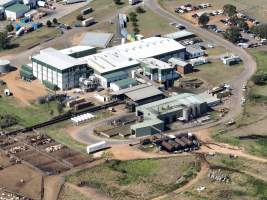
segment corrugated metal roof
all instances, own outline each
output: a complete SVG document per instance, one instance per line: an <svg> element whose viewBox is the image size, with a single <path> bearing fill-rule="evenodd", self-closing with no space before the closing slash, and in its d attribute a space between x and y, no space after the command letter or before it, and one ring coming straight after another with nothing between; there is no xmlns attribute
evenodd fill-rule
<svg viewBox="0 0 267 200"><path fill-rule="evenodd" d="M111 79L120 76L118 77L123 76L128 76L128 73L124 71L119 71L111 73L104 75L102 76L107 79Z"/></svg>
<svg viewBox="0 0 267 200"><path fill-rule="evenodd" d="M176 39L192 36L196 35L195 34L191 32L184 30L180 31L167 34L162 37L164 37L172 39Z"/></svg>
<svg viewBox="0 0 267 200"><path fill-rule="evenodd" d="M153 86L148 86L150 87L141 88L137 90L131 91L124 94L134 101L137 101L151 97L152 97L163 94L163 92Z"/></svg>
<svg viewBox="0 0 267 200"><path fill-rule="evenodd" d="M118 86L123 88L127 87L131 85L136 85L137 83L137 81L136 80L131 78L126 78L128 79L125 79L114 82L112 83Z"/></svg>
<svg viewBox="0 0 267 200"><path fill-rule="evenodd" d="M131 126L131 129L134 130L141 128L143 128L155 126L159 124L162 124L163 122L163 121L157 118L152 119L143 121L145 122L137 123Z"/></svg>
<svg viewBox="0 0 267 200"><path fill-rule="evenodd" d="M174 65L181 66L183 67L189 64L188 62L184 61L174 57L173 57L169 59L168 62Z"/></svg>
<svg viewBox="0 0 267 200"><path fill-rule="evenodd" d="M29 11L31 9L29 7L23 4L15 4L6 8L6 11L17 12L15 13L20 12L24 12L25 13Z"/></svg>
<svg viewBox="0 0 267 200"><path fill-rule="evenodd" d="M113 37L113 34L111 33L106 33L90 32L86 32L84 36L80 43L80 45L85 45L97 47L104 48L106 48Z"/></svg>
<svg viewBox="0 0 267 200"><path fill-rule="evenodd" d="M33 56L32 58L47 64L61 70L67 69L71 67L83 64L83 62L82 62L77 59L76 59L64 54L57 50L52 48L48 48L43 50L42 51L41 49L40 54Z"/></svg>

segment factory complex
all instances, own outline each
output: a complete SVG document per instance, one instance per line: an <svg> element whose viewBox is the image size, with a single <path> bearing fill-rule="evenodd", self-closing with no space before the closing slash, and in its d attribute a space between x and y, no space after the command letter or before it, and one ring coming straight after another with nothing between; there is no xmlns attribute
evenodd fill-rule
<svg viewBox="0 0 267 200"><path fill-rule="evenodd" d="M196 95L188 93L166 95L165 91L173 86L175 81L184 74L193 72L193 66L186 60L188 53L187 48L180 43L173 39L161 37L151 37L141 40L127 43L97 51L95 47L84 45L76 46L65 49L59 50L52 48L47 48L40 51L40 53L32 56L30 64L21 66L21 76L25 76L24 79L33 77L41 81L48 88L54 90L60 89L64 91L76 88L83 92L96 91L93 96L98 101L103 103L115 100L121 100L125 102L126 106L130 112L135 112L139 122L129 126L132 134L137 137L158 133L165 130L167 125L175 121L187 122L191 120L202 116L209 110L207 109L217 103L218 99L209 95Z"/></svg>

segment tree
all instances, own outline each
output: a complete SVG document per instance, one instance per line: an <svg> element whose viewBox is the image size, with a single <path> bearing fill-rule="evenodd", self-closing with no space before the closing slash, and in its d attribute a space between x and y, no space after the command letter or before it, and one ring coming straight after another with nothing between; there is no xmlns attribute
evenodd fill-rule
<svg viewBox="0 0 267 200"><path fill-rule="evenodd" d="M58 103L57 106L57 111L60 115L63 111L63 104L62 103Z"/></svg>
<svg viewBox="0 0 267 200"><path fill-rule="evenodd" d="M133 27L138 27L138 23L136 22L132 22Z"/></svg>
<svg viewBox="0 0 267 200"><path fill-rule="evenodd" d="M134 12L130 12L129 15L129 20L133 22L137 22L137 14Z"/></svg>
<svg viewBox="0 0 267 200"><path fill-rule="evenodd" d="M52 26L52 22L49 20L47 20L46 25L47 27L51 27Z"/></svg>
<svg viewBox="0 0 267 200"><path fill-rule="evenodd" d="M83 21L84 19L85 18L81 15L79 15L75 18L79 21Z"/></svg>
<svg viewBox="0 0 267 200"><path fill-rule="evenodd" d="M14 30L14 26L12 24L8 24L7 26L6 24L6 31L8 32L12 32Z"/></svg>
<svg viewBox="0 0 267 200"><path fill-rule="evenodd" d="M241 37L241 35L239 29L237 27L234 27L226 29L226 31L224 35L225 38L234 43L238 41Z"/></svg>
<svg viewBox="0 0 267 200"><path fill-rule="evenodd" d="M113 2L117 5L121 5L123 3L119 0L113 0Z"/></svg>
<svg viewBox="0 0 267 200"><path fill-rule="evenodd" d="M139 34L140 32L139 28L138 27L134 27L133 31L135 35L136 34Z"/></svg>
<svg viewBox="0 0 267 200"><path fill-rule="evenodd" d="M209 16L205 13L201 15L198 19L198 24L204 27L208 24L209 20Z"/></svg>
<svg viewBox="0 0 267 200"><path fill-rule="evenodd" d="M267 24L260 24L262 25L254 26L252 27L251 30L253 33L262 38L267 38Z"/></svg>
<svg viewBox="0 0 267 200"><path fill-rule="evenodd" d="M8 39L8 35L6 31L2 32L0 32L0 50L2 50L8 48L9 44L10 44L10 40Z"/></svg>
<svg viewBox="0 0 267 200"><path fill-rule="evenodd" d="M230 4L227 4L223 6L223 8L224 14L225 14L230 17L236 14L237 12L237 11L236 7Z"/></svg>
<svg viewBox="0 0 267 200"><path fill-rule="evenodd" d="M139 6L136 8L136 13L141 13L139 14L144 13L146 12L146 10Z"/></svg>
<svg viewBox="0 0 267 200"><path fill-rule="evenodd" d="M58 24L58 20L55 18L54 17L52 21L53 23L54 24Z"/></svg>

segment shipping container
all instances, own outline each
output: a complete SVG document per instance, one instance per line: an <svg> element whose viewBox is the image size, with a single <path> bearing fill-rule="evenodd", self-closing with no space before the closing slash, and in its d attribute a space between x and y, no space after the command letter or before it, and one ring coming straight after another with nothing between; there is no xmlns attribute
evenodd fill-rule
<svg viewBox="0 0 267 200"><path fill-rule="evenodd" d="M82 26L85 27L89 26L95 23L95 19L92 17L91 17L83 21L82 22Z"/></svg>
<svg viewBox="0 0 267 200"><path fill-rule="evenodd" d="M82 10L81 9L81 14L84 15L88 14L92 12L93 12L93 8L89 7L87 8L86 8Z"/></svg>
<svg viewBox="0 0 267 200"><path fill-rule="evenodd" d="M101 150L106 149L107 147L107 143L104 141L99 142L88 146L87 146L86 150L88 154Z"/></svg>
<svg viewBox="0 0 267 200"><path fill-rule="evenodd" d="M77 104L74 106L74 110L76 111L84 109L89 107L93 105L92 102L84 102L82 103Z"/></svg>

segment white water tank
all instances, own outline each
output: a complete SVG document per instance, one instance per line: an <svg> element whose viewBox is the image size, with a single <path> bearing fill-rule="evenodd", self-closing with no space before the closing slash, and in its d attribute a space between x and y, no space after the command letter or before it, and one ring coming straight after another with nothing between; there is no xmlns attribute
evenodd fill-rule
<svg viewBox="0 0 267 200"><path fill-rule="evenodd" d="M8 60L0 60L0 73L6 73L10 71L10 61Z"/></svg>

